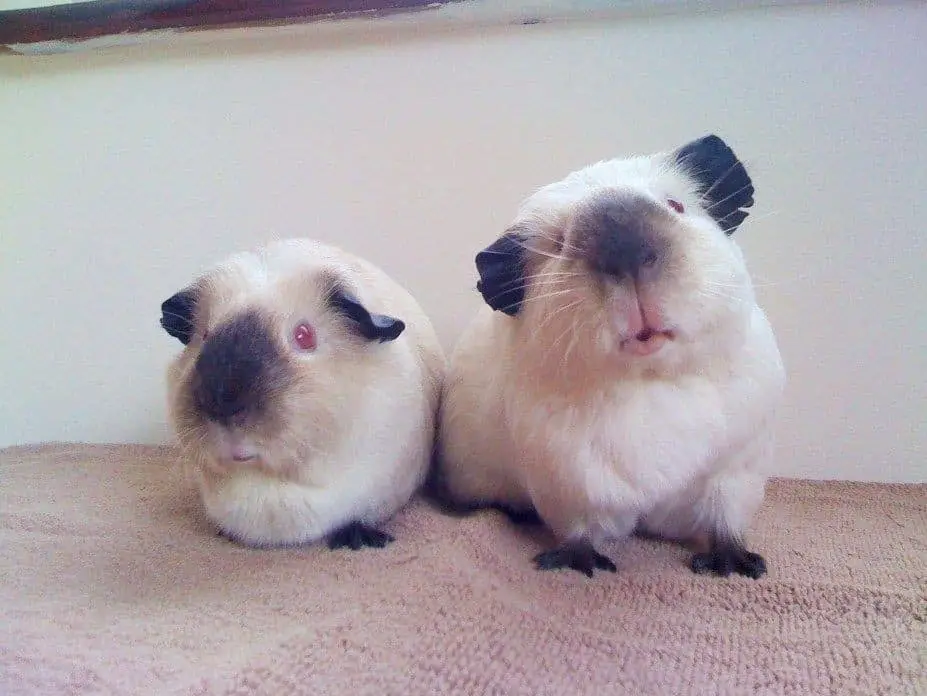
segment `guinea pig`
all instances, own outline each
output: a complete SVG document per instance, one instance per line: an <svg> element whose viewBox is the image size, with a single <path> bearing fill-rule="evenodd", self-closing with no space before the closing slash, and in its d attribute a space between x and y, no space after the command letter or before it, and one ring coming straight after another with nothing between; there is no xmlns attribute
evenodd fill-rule
<svg viewBox="0 0 927 696"><path fill-rule="evenodd" d="M307 239L276 241L258 250L235 254L162 303L160 322L165 331L185 346L167 368L168 411L186 463L197 485L206 513L223 536L247 546L266 547L306 544L325 539L330 548L383 547L394 539L378 527L406 504L425 478L433 452L435 421L446 360L431 323L414 298L381 269L338 248Z"/></svg>
<svg viewBox="0 0 927 696"><path fill-rule="evenodd" d="M533 558L538 569L571 568L591 577L596 569L616 571L615 561L599 552L601 542L638 533L679 542L708 542L690 561L694 572L760 578L766 571L765 559L747 548L745 534L764 496L765 479L771 472L774 417L785 385L785 372L773 330L758 302L742 253L732 236L753 206L754 186L743 164L724 141L711 134L669 152L597 162L542 188L526 199L506 233L476 255L477 287L486 303L463 334L450 359L439 420L438 461L429 489L460 511L499 506L515 518L538 516L556 536L556 543Z"/></svg>

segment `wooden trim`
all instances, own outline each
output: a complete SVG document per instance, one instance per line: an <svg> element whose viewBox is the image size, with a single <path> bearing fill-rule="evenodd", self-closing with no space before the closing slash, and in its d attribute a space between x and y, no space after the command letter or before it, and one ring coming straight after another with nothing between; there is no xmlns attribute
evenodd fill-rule
<svg viewBox="0 0 927 696"><path fill-rule="evenodd" d="M92 0L70 4L0 11L0 62L4 56L34 56L140 45L150 41L173 40L177 33L209 34L198 30L273 27L290 27L300 32L300 25L319 24L338 32L344 28L348 35L360 26L370 28L368 23L329 21L400 15L400 21L380 23L380 28L391 27L472 28L576 21L618 21L632 18L755 10L759 8L802 6L822 8L830 4L852 4L860 0L833 0L823 4L818 0L585 0L581 3L569 0ZM911 0L883 0L887 4L904 4ZM221 32L227 38L234 33Z"/></svg>
<svg viewBox="0 0 927 696"><path fill-rule="evenodd" d="M298 22L363 15L379 15L433 9L459 0L361 0L93 0L85 2L16 10L0 11L0 45L23 44L57 40L80 41L104 36L169 29L197 29L238 27L258 24Z"/></svg>

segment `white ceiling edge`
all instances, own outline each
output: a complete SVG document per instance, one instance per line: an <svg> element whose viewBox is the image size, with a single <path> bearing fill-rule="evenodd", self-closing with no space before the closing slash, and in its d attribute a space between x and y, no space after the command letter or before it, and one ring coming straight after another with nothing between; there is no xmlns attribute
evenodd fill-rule
<svg viewBox="0 0 927 696"><path fill-rule="evenodd" d="M862 0L833 0L823 3L819 0L467 0L463 2L448 2L441 0L426 9L377 17L337 17L240 28L223 28L169 29L113 35L77 41L59 40L5 45L13 55L30 56L105 50L153 44L170 40L199 44L266 38L271 35L283 38L306 37L311 45L314 40L350 38L356 41L375 36L381 40L391 32L413 31L418 36L422 30L435 29L487 28L511 25L563 23L573 21L613 20L677 14L699 14L764 8L845 4L857 4Z"/></svg>

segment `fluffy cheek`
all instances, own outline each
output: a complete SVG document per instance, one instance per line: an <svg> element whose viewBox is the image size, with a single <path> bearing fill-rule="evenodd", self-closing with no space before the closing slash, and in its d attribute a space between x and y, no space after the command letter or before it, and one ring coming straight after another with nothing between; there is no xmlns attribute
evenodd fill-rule
<svg viewBox="0 0 927 696"><path fill-rule="evenodd" d="M187 473L213 469L212 449L208 430L205 423L198 416L189 397L189 393L183 386L179 384L172 399L171 416L172 422L181 450L183 464Z"/></svg>
<svg viewBox="0 0 927 696"><path fill-rule="evenodd" d="M559 283L549 282L533 286L528 293L523 308L523 325L527 342L538 350L544 364L551 363L548 367L563 366L568 358L581 357L584 362L596 355L608 354L616 348L617 340L606 301L607 290L583 272L577 271Z"/></svg>
<svg viewBox="0 0 927 696"><path fill-rule="evenodd" d="M168 398L169 414L172 425L181 445L189 447L195 444L199 444L202 437L201 424L194 411L190 385L191 381L192 369L196 356L191 352L182 355L170 366L168 376Z"/></svg>
<svg viewBox="0 0 927 696"><path fill-rule="evenodd" d="M284 474L291 474L312 459L325 456L339 440L344 424L351 422L351 406L345 395L345 389L324 369L304 369L296 375L286 390L275 395L275 407L276 413L273 432L264 433L265 450L274 467Z"/></svg>
<svg viewBox="0 0 927 696"><path fill-rule="evenodd" d="M660 296L667 325L675 329L682 340L693 339L738 308L749 291L745 281L743 265L726 239L716 241L709 237L696 240L679 248L669 262L655 287Z"/></svg>

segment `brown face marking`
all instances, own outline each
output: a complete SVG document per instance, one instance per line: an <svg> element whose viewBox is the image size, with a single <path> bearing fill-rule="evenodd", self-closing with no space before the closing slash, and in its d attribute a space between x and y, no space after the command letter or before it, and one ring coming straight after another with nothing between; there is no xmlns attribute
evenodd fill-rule
<svg viewBox="0 0 927 696"><path fill-rule="evenodd" d="M202 418L227 427L239 427L265 420L274 409L274 395L286 386L292 378L291 369L281 346L275 338L269 320L254 310L249 310L230 319L210 333L196 361L190 387L193 407Z"/></svg>

